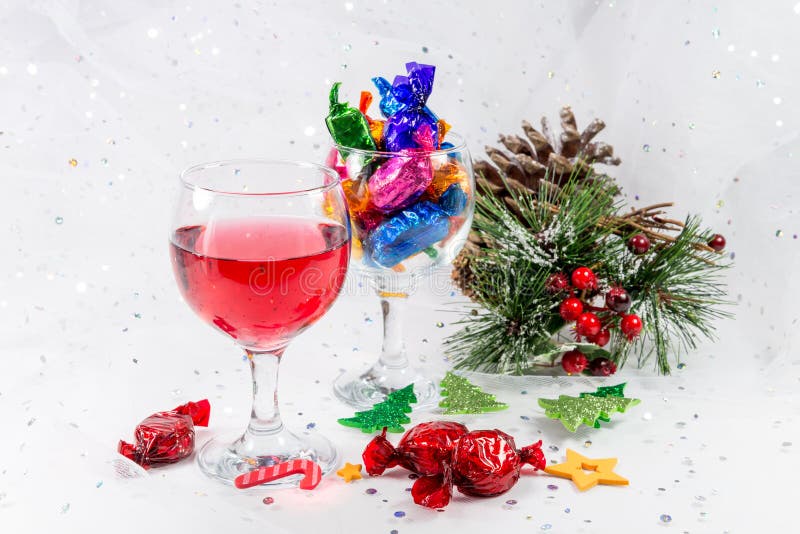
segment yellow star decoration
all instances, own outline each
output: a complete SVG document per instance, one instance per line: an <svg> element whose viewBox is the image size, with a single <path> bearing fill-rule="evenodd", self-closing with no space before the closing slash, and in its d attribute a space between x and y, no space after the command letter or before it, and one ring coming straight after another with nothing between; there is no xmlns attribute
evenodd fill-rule
<svg viewBox="0 0 800 534"><path fill-rule="evenodd" d="M611 485L628 485L630 481L612 472L617 463L617 458L589 459L570 449L566 449L566 462L559 464L548 466L543 470L547 473L559 477L570 479L581 492L600 484Z"/></svg>
<svg viewBox="0 0 800 534"><path fill-rule="evenodd" d="M362 479L361 472L362 468L362 464L351 464L348 462L346 462L344 467L340 469L336 472L337 475L343 478L346 483L348 483L354 480Z"/></svg>

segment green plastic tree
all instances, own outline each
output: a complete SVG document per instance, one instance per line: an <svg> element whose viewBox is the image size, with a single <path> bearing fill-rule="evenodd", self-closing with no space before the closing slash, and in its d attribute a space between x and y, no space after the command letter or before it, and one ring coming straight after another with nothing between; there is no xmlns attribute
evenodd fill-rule
<svg viewBox="0 0 800 534"><path fill-rule="evenodd" d="M494 395L483 392L479 387L473 384L466 379L448 371L441 382L443 400L438 405L444 409L443 414L472 414L498 411L508 408L507 404L497 402Z"/></svg>
<svg viewBox="0 0 800 534"><path fill-rule="evenodd" d="M613 396L599 397L590 395L585 397L574 397L563 395L556 399L547 399L541 398L537 401L541 407L545 409L546 416L552 419L560 419L564 427L571 432L575 432L581 424L598 428L601 420L606 422L610 420L610 414L614 412L625 412L627 408L640 403L639 399L617 397Z"/></svg>
<svg viewBox="0 0 800 534"><path fill-rule="evenodd" d="M341 418L337 421L345 426L361 429L365 433L379 431L386 427L389 432L399 433L405 430L402 424L410 423L410 418L406 415L412 411L410 404L418 402L413 390L413 383L389 394L384 401L375 404L370 410L358 412L351 418Z"/></svg>

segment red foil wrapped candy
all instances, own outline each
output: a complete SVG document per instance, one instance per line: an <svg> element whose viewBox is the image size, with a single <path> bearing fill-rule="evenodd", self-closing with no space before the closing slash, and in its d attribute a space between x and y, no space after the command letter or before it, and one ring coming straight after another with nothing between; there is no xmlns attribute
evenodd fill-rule
<svg viewBox="0 0 800 534"><path fill-rule="evenodd" d="M386 468L390 468L399 465L417 474L424 476L443 474L443 463L449 460L451 452L455 445L456 440L468 432L468 428L459 423L451 422L428 422L419 424L408 430L401 439L396 448L387 440L385 431L380 435L375 437L367 446L362 456L368 474L375 476L382 474Z"/></svg>
<svg viewBox="0 0 800 534"><path fill-rule="evenodd" d="M118 445L118 452L143 467L148 468L155 465L174 463L188 457L193 452L195 435L194 426L208 426L210 414L210 402L205 399L196 403L190 402L169 411L155 413L142 421L135 429L135 443L131 444L121 440Z"/></svg>
<svg viewBox="0 0 800 534"><path fill-rule="evenodd" d="M538 470L545 468L545 459L541 447L541 441L518 450L512 437L500 430L483 430L468 432L464 425L451 422L429 422L415 426L406 433L395 448L387 440L384 433L374 438L366 447L363 457L368 473L373 476L382 474L386 468L401 466L421 476L412 486L412 496L416 504L433 508L441 508L449 504L454 484L463 494L487 497L501 494L509 489L518 481L522 467L527 463Z"/></svg>
<svg viewBox="0 0 800 534"><path fill-rule="evenodd" d="M494 496L503 493L512 487L519 479L521 467L526 463L532 465L536 470L544 469L546 462L541 447L541 441L517 451L514 438L500 430L480 430L470 432L460 438L453 453L452 462L455 484L463 494L478 496Z"/></svg>

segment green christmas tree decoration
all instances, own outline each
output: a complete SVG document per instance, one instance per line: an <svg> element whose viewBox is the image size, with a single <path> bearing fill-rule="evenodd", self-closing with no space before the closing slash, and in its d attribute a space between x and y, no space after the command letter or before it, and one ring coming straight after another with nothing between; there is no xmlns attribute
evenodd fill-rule
<svg viewBox="0 0 800 534"><path fill-rule="evenodd" d="M614 396L598 397L590 395L585 397L574 397L562 395L557 399L538 399L539 405L545 409L546 416L552 419L560 419L564 427L571 432L575 432L581 424L598 428L600 420L608 422L610 418L610 414L614 412L625 412L627 408L640 403L640 399L613 397Z"/></svg>
<svg viewBox="0 0 800 534"><path fill-rule="evenodd" d="M370 410L357 412L350 418L341 418L337 421L344 426L359 428L365 433L379 431L386 427L389 432L400 433L406 431L402 425L410 422L410 418L406 415L412 411L410 404L418 402L413 390L413 383L389 394L384 401L375 404Z"/></svg>
<svg viewBox="0 0 800 534"><path fill-rule="evenodd" d="M473 414L500 411L508 408L507 404L496 401L494 395L484 392L477 386L465 379L448 371L440 384L442 389L441 393L444 398L439 405L443 410L443 414Z"/></svg>
<svg viewBox="0 0 800 534"><path fill-rule="evenodd" d="M604 386L598 387L595 392L583 392L579 394L579 397L582 398L589 396L600 397L615 397L624 398L624 389L627 383L623 383L613 386Z"/></svg>

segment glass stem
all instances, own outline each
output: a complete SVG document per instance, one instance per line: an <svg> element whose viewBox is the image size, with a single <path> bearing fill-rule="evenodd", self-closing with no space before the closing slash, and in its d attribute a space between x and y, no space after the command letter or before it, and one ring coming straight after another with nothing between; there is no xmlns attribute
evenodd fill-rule
<svg viewBox="0 0 800 534"><path fill-rule="evenodd" d="M247 351L252 374L253 398L251 417L245 437L251 437L257 439L262 436L266 436L278 433L284 428L279 412L277 387L279 366L285 347L275 351L263 352Z"/></svg>
<svg viewBox="0 0 800 534"><path fill-rule="evenodd" d="M408 294L404 292L390 292L378 289L378 294L380 298L383 317L383 339L382 352L380 358L380 364L391 369L402 369L408 365L403 334L403 317Z"/></svg>

